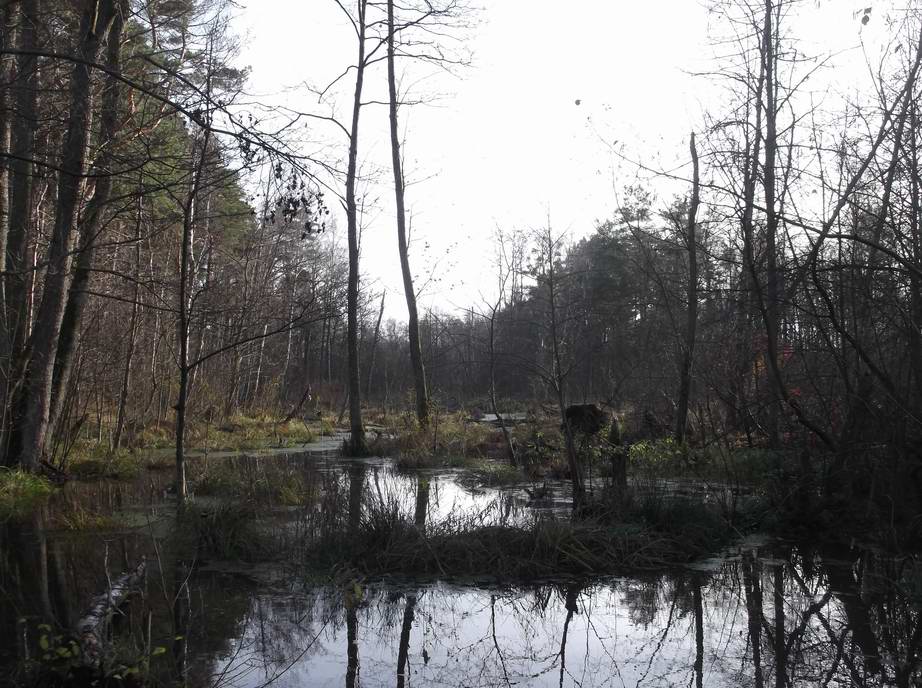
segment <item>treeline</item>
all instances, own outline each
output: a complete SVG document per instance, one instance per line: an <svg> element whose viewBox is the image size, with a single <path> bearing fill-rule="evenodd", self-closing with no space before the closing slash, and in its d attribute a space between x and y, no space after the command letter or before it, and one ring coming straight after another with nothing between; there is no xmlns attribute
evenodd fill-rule
<svg viewBox="0 0 922 688"><path fill-rule="evenodd" d="M472 387L523 400L543 397L562 409L569 401L604 401L628 416L629 432L700 442L799 450L805 480L821 475L826 491L839 497L887 495L898 503L918 503L922 446L922 260L920 187L919 70L922 59L922 18L916 5L878 17L866 9L853 17L856 28L883 21L885 40L866 89L846 99L827 87L822 108L808 84L824 69L828 58L806 56L796 37L799 4L767 0L763 3L718 3L719 26L731 39L718 44L728 53L710 78L723 87L725 109L708 113L706 127L690 140L690 165L679 175L662 173L686 188L676 199L656 200L640 187L628 189L620 199L619 215L573 246L550 226L500 240L498 277L503 295L497 303L477 305L465 319L442 320L438 340L453 346L427 352L436 367L443 362L441 393L466 398Z"/></svg>
<svg viewBox="0 0 922 688"><path fill-rule="evenodd" d="M246 74L233 67L226 3L174 0L133 4L127 0L91 0L76 3L45 0L4 2L0 74L0 251L5 256L0 309L3 426L2 446L5 463L34 469L59 462L76 438L92 432L103 449L123 446L141 425L166 424L177 430L179 459L187 409L211 407L230 415L263 395L271 372L284 380L303 375L291 331L317 319L338 316L342 299L342 260L330 242L306 240L324 229L329 213L318 185L304 173L305 164L269 126L262 127L256 108L236 106ZM278 371L263 367L264 345L272 337L288 342L287 357Z"/></svg>
<svg viewBox="0 0 922 688"><path fill-rule="evenodd" d="M622 415L630 432L675 437L683 442L797 449L822 458L827 481L887 464L914 490L922 439L922 240L920 236L919 109L922 18L914 4L886 18L863 12L854 17L856 28L886 21L887 44L864 89L846 99L829 89L821 104L808 86L827 65L827 56L806 56L796 37L799 4L785 0L715 3L714 40L722 53L708 78L724 95L690 141L687 167L665 174L675 197L659 198L639 184L624 191L617 214L576 244L552 227L498 233L494 242L496 286L488 300L457 313L417 310L405 229L395 61L440 54L438 27L460 22L462 7L356 3L349 15L358 41L349 119L332 124L346 138L341 161L321 160L301 153L280 117L243 96L244 73L232 68L233 43L223 2L98 0L4 2L0 73L0 249L5 258L0 322L4 462L33 468L58 461L77 437L95 436L101 447L123 447L139 428L160 425L176 432L179 463L185 424L253 412L350 417L354 450L364 449L362 405L430 422L430 393L437 409L479 406L503 410L539 401L562 411L570 402L603 402ZM384 294L361 282L359 257L361 220L359 124L367 68L386 60L397 219L394 259L402 260L405 294ZM410 326L382 318L387 301L407 298ZM332 117L294 115L292 120L328 126ZM345 237L335 231L339 205L345 213ZM427 41L412 36L423 26Z"/></svg>

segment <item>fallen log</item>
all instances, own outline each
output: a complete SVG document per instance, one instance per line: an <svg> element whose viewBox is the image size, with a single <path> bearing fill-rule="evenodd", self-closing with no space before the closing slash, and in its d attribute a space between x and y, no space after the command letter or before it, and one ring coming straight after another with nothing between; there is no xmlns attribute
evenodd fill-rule
<svg viewBox="0 0 922 688"><path fill-rule="evenodd" d="M143 581L147 563L143 560L136 568L123 574L113 581L108 590L95 597L88 608L75 627L75 635L80 647L82 665L95 668L100 666L106 627L112 616L131 594L140 587Z"/></svg>

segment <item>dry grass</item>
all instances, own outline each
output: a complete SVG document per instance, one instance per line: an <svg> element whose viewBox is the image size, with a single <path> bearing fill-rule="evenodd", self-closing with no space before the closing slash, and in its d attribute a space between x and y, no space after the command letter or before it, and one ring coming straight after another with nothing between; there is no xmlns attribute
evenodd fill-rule
<svg viewBox="0 0 922 688"><path fill-rule="evenodd" d="M428 428L421 429L415 423L402 423L398 426L389 426L372 441L370 448L373 454L392 456L400 460L423 462L429 460L435 461L437 457L486 457L495 443L496 430L484 424L467 422L464 413L441 414L434 416Z"/></svg>
<svg viewBox="0 0 922 688"><path fill-rule="evenodd" d="M244 501L248 503L269 506L301 506L309 503L317 497L318 486L310 481L307 474L280 455L267 458L241 456L213 459L203 458L191 463L189 474L193 493L200 496L213 496Z"/></svg>
<svg viewBox="0 0 922 688"><path fill-rule="evenodd" d="M639 510L623 510L617 521L602 509L592 518L568 520L537 518L523 527L491 522L478 515L452 517L428 525L422 533L398 502L367 505L357 526L350 528L334 522L305 549L306 567L317 570L350 570L366 576L395 575L446 577L496 577L526 579L557 575L597 575L618 573L626 570L655 569L682 564L716 550L732 533L716 514L698 504L683 502L647 515Z"/></svg>

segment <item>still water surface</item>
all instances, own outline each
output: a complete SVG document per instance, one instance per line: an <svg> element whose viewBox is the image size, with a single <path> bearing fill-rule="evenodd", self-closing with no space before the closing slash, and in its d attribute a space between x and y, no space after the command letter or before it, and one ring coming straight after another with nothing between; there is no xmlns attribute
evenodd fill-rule
<svg viewBox="0 0 922 688"><path fill-rule="evenodd" d="M835 549L749 538L695 566L626 577L503 584L501 570L479 580L354 580L340 572L310 577L295 561L255 564L203 559L173 544L172 506L164 491L168 475L148 474L132 485L109 483L73 484L25 522L0 525L0 671L12 676L18 661L34 652L39 622L70 629L92 596L105 589L107 579L146 556L149 565L145 592L113 623L113 641L126 651L155 652L150 671L164 685L182 681L191 687L322 686L571 686L909 686L920 684L922 570L914 556L885 557L866 545ZM427 518L430 522L462 515L493 523L514 523L537 517L565 517L566 487L553 485L540 501L532 501L522 485L503 490L475 489L459 471L427 473L430 490ZM412 515L417 477L398 474L388 460L350 462L320 452L239 460L285 462L315 492L358 485L367 499L399 500ZM315 500L275 511L275 527L299 531L318 512ZM72 530L67 521L80 513L110 512L122 527L105 530Z"/></svg>

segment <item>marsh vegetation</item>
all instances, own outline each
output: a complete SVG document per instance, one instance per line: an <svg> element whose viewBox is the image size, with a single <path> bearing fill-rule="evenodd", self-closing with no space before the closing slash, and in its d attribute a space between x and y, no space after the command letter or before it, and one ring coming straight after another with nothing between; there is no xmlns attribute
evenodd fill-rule
<svg viewBox="0 0 922 688"><path fill-rule="evenodd" d="M94 679L113 685L259 686L267 684L426 685L619 685L646 681L724 686L773 684L910 685L917 679L919 566L913 554L883 547L870 521L858 542L841 542L836 530L791 533L792 488L776 475L797 462L772 455L691 456L672 442L637 442L628 452L629 482L617 490L602 447L586 448L588 498L574 514L572 483L554 451L513 468L504 459L500 429L460 418L443 426L444 448L468 447L468 455L431 452L432 431L405 436L397 458L340 456L342 432L302 448L189 455L189 498L180 507L172 491L173 474L155 465L114 477L96 474L39 489L19 477L7 477L8 494L21 496L0 527L0 584L3 588L0 671L17 685L79 685ZM106 621L98 664L88 667L76 628L90 601L143 562L147 570ZM524 422L514 434L557 442L561 431Z"/></svg>

